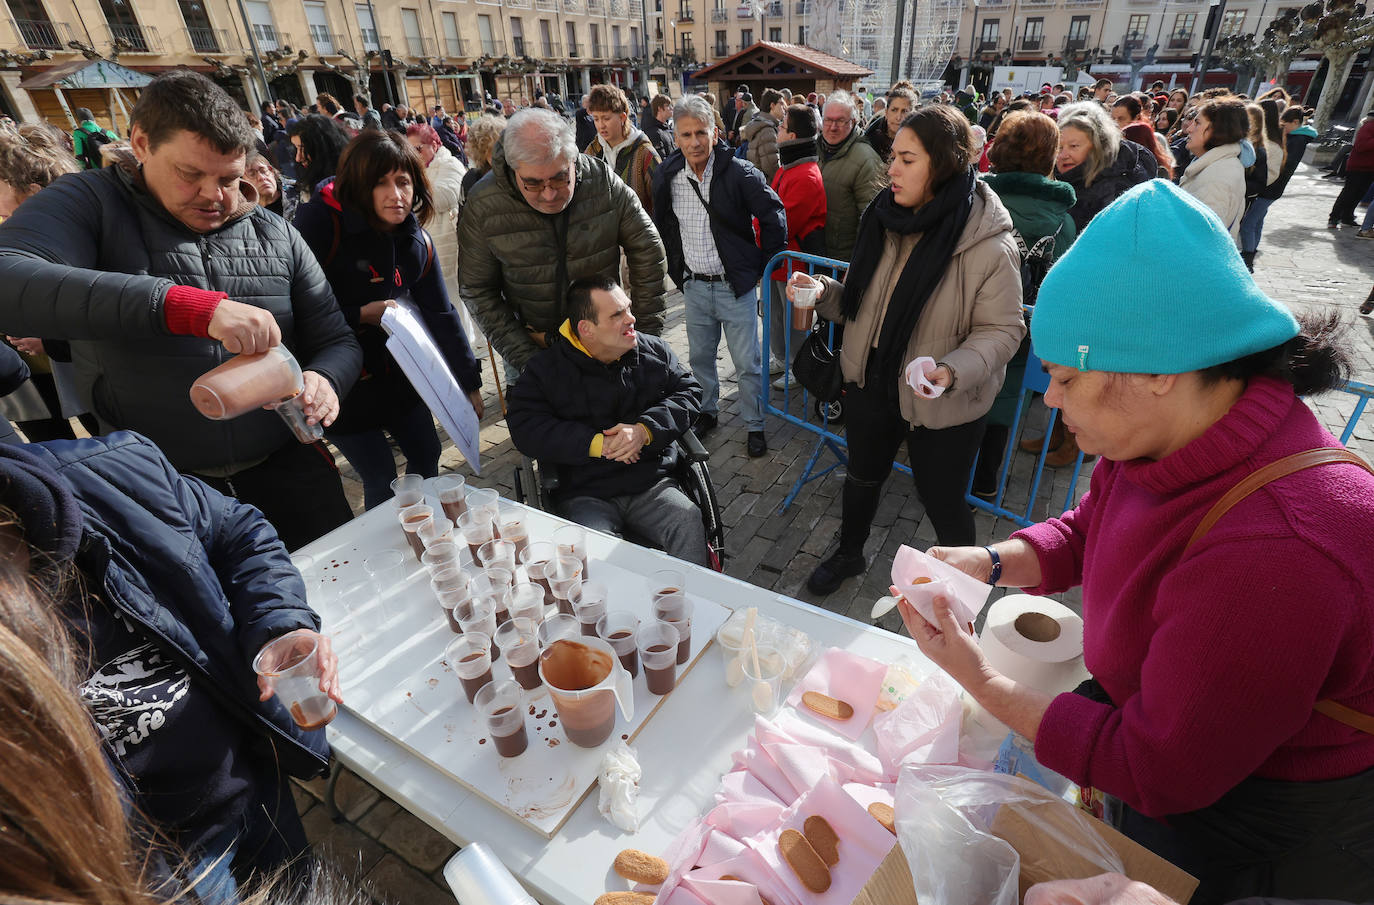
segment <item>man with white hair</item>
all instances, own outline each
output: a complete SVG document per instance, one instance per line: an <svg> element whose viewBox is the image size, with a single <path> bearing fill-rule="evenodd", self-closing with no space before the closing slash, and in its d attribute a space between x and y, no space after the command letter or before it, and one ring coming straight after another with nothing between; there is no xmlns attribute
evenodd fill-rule
<svg viewBox="0 0 1374 905"><path fill-rule="evenodd" d="M853 95L838 89L824 103L822 115L822 135L820 145L820 167L827 200L826 238L827 252L830 257L846 261L850 259L857 236L860 217L880 188L884 169L881 158L856 126L856 114Z"/></svg>
<svg viewBox="0 0 1374 905"><path fill-rule="evenodd" d="M735 157L719 136L710 104L697 94L679 98L674 108L675 142L681 153L670 157L654 171L653 214L667 249L669 274L684 293L691 370L702 387L702 404L696 432L706 433L718 423L719 385L715 360L723 331L738 378L738 403L748 432L747 451L752 458L766 455L756 286L769 259L786 245L785 209L760 170L742 158ZM750 226L752 217L759 221L759 240Z"/></svg>
<svg viewBox="0 0 1374 905"><path fill-rule="evenodd" d="M493 152L491 169L469 192L458 223L460 294L490 341L512 369L520 370L540 348L545 348L567 318L566 290L575 280L617 276L622 248L627 259L632 310L640 331L658 336L663 325L665 253L657 231L632 190L609 170L603 160L578 153L572 124L550 110L531 106L513 115Z"/></svg>

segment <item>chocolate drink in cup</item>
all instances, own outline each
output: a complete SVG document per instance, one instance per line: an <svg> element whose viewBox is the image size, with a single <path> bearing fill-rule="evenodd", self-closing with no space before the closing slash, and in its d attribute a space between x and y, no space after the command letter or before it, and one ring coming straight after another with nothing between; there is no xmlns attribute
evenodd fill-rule
<svg viewBox="0 0 1374 905"><path fill-rule="evenodd" d="M524 752L528 745L524 713L521 709L521 689L513 682L502 680L489 683L477 691L473 704L486 721L488 732L499 755L503 757L515 757Z"/></svg>
<svg viewBox="0 0 1374 905"><path fill-rule="evenodd" d="M640 622L638 617L632 613L624 611L606 613L600 617L596 627L598 635L606 640L615 651L622 665L633 679L639 675L639 661L636 636Z"/></svg>
<svg viewBox="0 0 1374 905"><path fill-rule="evenodd" d="M432 520L433 512L431 507L421 503L406 507L400 513L400 523L407 541L417 559L424 555L424 545L418 534L420 527L426 522Z"/></svg>
<svg viewBox="0 0 1374 905"><path fill-rule="evenodd" d="M819 291L819 286L798 286L793 287L794 299L792 306L792 329L797 330L811 330L815 301Z"/></svg>
<svg viewBox="0 0 1374 905"><path fill-rule="evenodd" d="M540 686L538 625L534 620L521 617L511 620L498 628L494 642L502 647L506 661L517 683L525 690L532 690Z"/></svg>
<svg viewBox="0 0 1374 905"><path fill-rule="evenodd" d="M493 680L493 672L489 663L484 672L471 678L460 676L460 681L469 702L473 701L478 690ZM473 653L464 658L464 662L469 662L479 659L484 655L478 653Z"/></svg>
<svg viewBox="0 0 1374 905"><path fill-rule="evenodd" d="M296 630L281 636L266 644L255 657L252 665L256 674L268 681L278 698L300 728L307 730L318 729L332 720L337 713L337 705L319 686L321 678L318 655L319 635L308 630Z"/></svg>
<svg viewBox="0 0 1374 905"><path fill-rule="evenodd" d="M665 695L673 690L676 683L677 661L675 652L679 642L678 632L670 623L654 622L640 627L637 641L640 660L649 692L656 695Z"/></svg>
<svg viewBox="0 0 1374 905"><path fill-rule="evenodd" d="M685 575L677 570L660 570L653 575L652 611L656 619L675 625L679 635L677 662L680 666L689 662L691 649L691 626L692 604L685 594Z"/></svg>
<svg viewBox="0 0 1374 905"><path fill-rule="evenodd" d="M448 475L437 479L434 488L444 514L456 525L459 519L467 510L465 499L467 490L465 479L459 475Z"/></svg>
<svg viewBox="0 0 1374 905"><path fill-rule="evenodd" d="M480 632L469 632L451 642L446 649L445 657L450 667L459 678L469 703L473 702L477 693L483 686L492 681L492 666L490 650L490 637Z"/></svg>
<svg viewBox="0 0 1374 905"><path fill-rule="evenodd" d="M585 579L589 578L586 538L586 530L576 525L565 525L554 532L553 539L558 549L558 556L572 556L581 560L581 577Z"/></svg>

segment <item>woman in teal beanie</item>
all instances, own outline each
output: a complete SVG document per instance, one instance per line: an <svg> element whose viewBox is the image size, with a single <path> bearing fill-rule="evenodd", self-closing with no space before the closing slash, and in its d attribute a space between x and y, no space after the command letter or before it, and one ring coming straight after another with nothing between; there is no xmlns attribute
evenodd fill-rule
<svg viewBox="0 0 1374 905"><path fill-rule="evenodd" d="M1003 120L988 156L996 172L984 178L1009 211L1014 226L1029 249L1048 236L1048 258L1052 263L1066 252L1077 236L1077 228L1069 212L1077 199L1072 185L1050 178L1060 137L1054 120L1041 112L1028 111L1009 114ZM980 450L972 488L974 494L990 500L995 498L1010 427L1022 395L1021 386L1030 342L1026 340L1008 366L1007 376L987 417L988 424ZM1064 452L1056 448L1047 460L1053 465ZM1076 445L1068 453L1071 462L1077 453ZM1038 452L1041 444L1037 439L1034 449Z"/></svg>
<svg viewBox="0 0 1374 905"><path fill-rule="evenodd" d="M1051 696L1008 680L989 665L977 643L939 600L931 624L903 600L900 612L919 646L992 715L1032 742L1040 764L1120 800L1122 832L1199 877L1192 905L1212 905L1250 896L1366 902L1374 900L1374 571L1374 473L1320 425L1301 397L1339 385L1350 363L1337 335L1338 315L1309 315L1301 322L1257 289L1225 228L1210 210L1163 179L1133 189L1099 215L1045 279L1031 324L1034 347L1052 378L1045 402L1059 408L1085 450L1102 456L1077 507L989 547L933 547L929 553L987 582L1049 595L1082 585L1084 662L1093 678L1074 692ZM1145 258L1160 248L1170 248L1175 269L1168 284L1125 280L1102 262Z"/></svg>

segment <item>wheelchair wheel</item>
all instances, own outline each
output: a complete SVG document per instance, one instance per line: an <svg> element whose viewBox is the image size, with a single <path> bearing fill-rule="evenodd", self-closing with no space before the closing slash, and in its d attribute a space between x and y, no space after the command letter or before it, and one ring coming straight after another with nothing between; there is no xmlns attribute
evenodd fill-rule
<svg viewBox="0 0 1374 905"><path fill-rule="evenodd" d="M844 424L844 411L843 398L828 403L820 400L814 400L814 408L816 417L821 420L827 420L834 425Z"/></svg>

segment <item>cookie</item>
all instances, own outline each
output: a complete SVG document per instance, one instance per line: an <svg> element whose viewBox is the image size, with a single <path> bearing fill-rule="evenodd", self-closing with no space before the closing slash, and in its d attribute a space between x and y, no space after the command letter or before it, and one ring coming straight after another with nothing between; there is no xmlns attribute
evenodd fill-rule
<svg viewBox="0 0 1374 905"><path fill-rule="evenodd" d="M619 853L613 863L613 869L621 877L632 882L648 885L660 885L668 878L669 866L665 860L638 850L626 849Z"/></svg>
<svg viewBox="0 0 1374 905"><path fill-rule="evenodd" d="M814 893L824 893L831 887L831 873L825 862L807 840L803 834L793 829L787 829L780 835L778 843L780 855L793 871L806 889Z"/></svg>
<svg viewBox="0 0 1374 905"><path fill-rule="evenodd" d="M933 580L931 578L922 576L914 578L911 583L913 586L928 583L932 583Z"/></svg>
<svg viewBox="0 0 1374 905"><path fill-rule="evenodd" d="M854 716L854 707L847 702L816 692L805 692L802 696L802 702L806 707L819 715L833 720L842 721L848 720Z"/></svg>
<svg viewBox="0 0 1374 905"><path fill-rule="evenodd" d="M892 806L881 802L874 802L868 806L867 812L885 828L896 836L895 819L895 813Z"/></svg>
<svg viewBox="0 0 1374 905"><path fill-rule="evenodd" d="M813 815L805 819L803 826L804 835L815 851L828 866L833 866L839 862L839 845L840 839L832 827L824 817L817 815Z"/></svg>
<svg viewBox="0 0 1374 905"><path fill-rule="evenodd" d="M653 894L629 891L616 891L604 893L595 900L594 905L653 905L657 897Z"/></svg>

